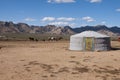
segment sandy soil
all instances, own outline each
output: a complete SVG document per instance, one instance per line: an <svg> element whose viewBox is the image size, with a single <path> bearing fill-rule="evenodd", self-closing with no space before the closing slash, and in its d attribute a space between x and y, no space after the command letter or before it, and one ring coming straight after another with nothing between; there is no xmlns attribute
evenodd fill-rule
<svg viewBox="0 0 120 80"><path fill-rule="evenodd" d="M12 42L14 41L8 42L4 41L0 41L0 80L120 80L120 42L112 42L112 46L117 48L113 49L115 50L100 52L86 52L72 51L68 50L69 44L69 42L34 42L22 41L18 41Z"/></svg>

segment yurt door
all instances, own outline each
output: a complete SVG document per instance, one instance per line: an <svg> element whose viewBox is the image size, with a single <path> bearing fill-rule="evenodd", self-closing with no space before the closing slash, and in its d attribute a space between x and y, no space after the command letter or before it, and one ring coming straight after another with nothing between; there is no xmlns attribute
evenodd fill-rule
<svg viewBox="0 0 120 80"><path fill-rule="evenodd" d="M85 46L84 44L85 51L92 51L94 47L93 42L94 42L94 38L92 37L85 37L84 40L85 44L84 42Z"/></svg>

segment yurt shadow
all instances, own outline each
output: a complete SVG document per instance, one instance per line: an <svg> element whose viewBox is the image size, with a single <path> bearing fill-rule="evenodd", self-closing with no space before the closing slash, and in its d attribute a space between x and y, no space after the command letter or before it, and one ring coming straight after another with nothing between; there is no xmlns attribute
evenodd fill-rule
<svg viewBox="0 0 120 80"><path fill-rule="evenodd" d="M112 47L111 50L120 50L120 48L118 48Z"/></svg>

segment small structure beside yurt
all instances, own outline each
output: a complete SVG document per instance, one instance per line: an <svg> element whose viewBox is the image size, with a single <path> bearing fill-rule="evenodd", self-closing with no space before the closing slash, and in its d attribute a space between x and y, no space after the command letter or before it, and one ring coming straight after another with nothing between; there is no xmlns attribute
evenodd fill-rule
<svg viewBox="0 0 120 80"><path fill-rule="evenodd" d="M111 49L110 38L109 36L101 34L97 32L93 31L85 31L80 33L79 33L71 36L70 39L70 45L69 49L72 50L87 51L107 51Z"/></svg>

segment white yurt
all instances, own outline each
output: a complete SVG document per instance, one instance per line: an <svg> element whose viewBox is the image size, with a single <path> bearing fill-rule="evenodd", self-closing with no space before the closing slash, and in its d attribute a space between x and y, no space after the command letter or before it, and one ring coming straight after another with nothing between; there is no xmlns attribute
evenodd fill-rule
<svg viewBox="0 0 120 80"><path fill-rule="evenodd" d="M85 31L80 33L79 33L71 36L70 39L70 45L69 49L72 50L89 51L107 51L111 49L110 41L110 37L106 35L104 35L94 31Z"/></svg>

